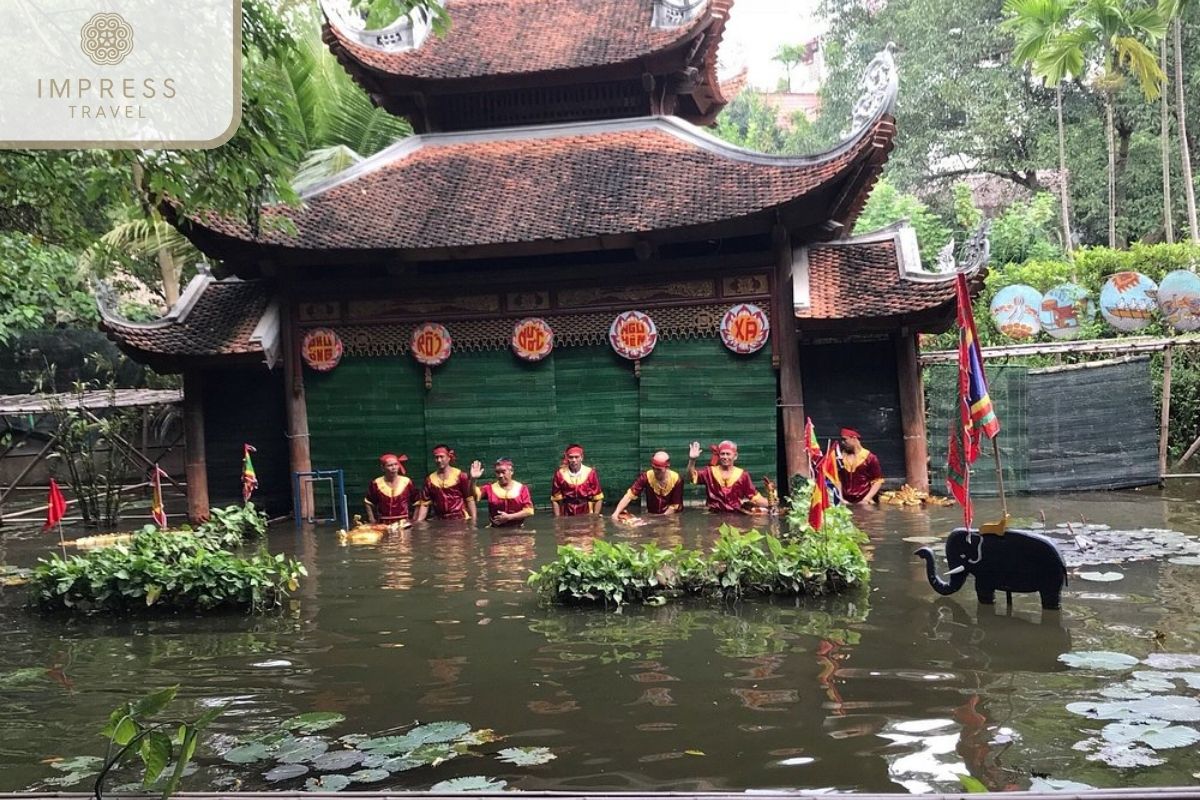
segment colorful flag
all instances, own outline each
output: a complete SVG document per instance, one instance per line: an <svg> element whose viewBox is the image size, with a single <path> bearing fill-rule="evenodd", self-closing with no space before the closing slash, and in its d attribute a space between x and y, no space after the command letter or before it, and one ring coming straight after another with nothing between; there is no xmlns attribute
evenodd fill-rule
<svg viewBox="0 0 1200 800"><path fill-rule="evenodd" d="M49 483L49 490L47 502L47 512L46 521L43 530L48 530L59 524L62 519L65 515L66 507L66 501L55 480L52 478Z"/></svg>
<svg viewBox="0 0 1200 800"><path fill-rule="evenodd" d="M966 434L961 417L951 418L947 471L947 486L951 494L963 509L964 525L970 528L973 516L973 510L969 495L969 481L970 475L969 466L965 458L966 448L964 440Z"/></svg>
<svg viewBox="0 0 1200 800"><path fill-rule="evenodd" d="M822 452L817 439L811 418L806 418L805 429L806 450L809 454L810 460L814 467L817 461L821 456Z"/></svg>
<svg viewBox="0 0 1200 800"><path fill-rule="evenodd" d="M818 460L815 468L813 485L808 518L810 527L815 531L819 531L823 525L824 512L830 505L830 498L827 483L824 474L824 457Z"/></svg>
<svg viewBox="0 0 1200 800"><path fill-rule="evenodd" d="M151 480L152 494L151 515L154 521L160 528L165 529L167 526L167 518L162 497L161 476L165 473L155 463L152 468L150 482Z"/></svg>
<svg viewBox="0 0 1200 800"><path fill-rule="evenodd" d="M839 468L841 461L840 449L835 442L831 441L827 452L821 461L821 469L820 473L824 479L829 497L829 505L840 505L842 501L842 491Z"/></svg>
<svg viewBox="0 0 1200 800"><path fill-rule="evenodd" d="M256 448L248 444L244 444L244 454L242 476L241 476L243 492L243 497L244 503L249 501L254 490L258 487L258 483L255 470L251 458L251 453L256 452Z"/></svg>
<svg viewBox="0 0 1200 800"><path fill-rule="evenodd" d="M989 396L965 273L958 273L957 278L957 321L959 330L958 379L957 402L960 409L956 419L952 419L948 453L947 487L963 508L965 524L969 527L972 520L972 508L969 496L969 467L978 457L982 435L993 438L999 433L1000 424Z"/></svg>

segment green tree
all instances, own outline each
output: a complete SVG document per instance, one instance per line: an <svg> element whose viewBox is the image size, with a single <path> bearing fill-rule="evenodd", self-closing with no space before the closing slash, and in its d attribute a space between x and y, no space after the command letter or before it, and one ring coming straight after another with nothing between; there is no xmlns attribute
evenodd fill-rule
<svg viewBox="0 0 1200 800"><path fill-rule="evenodd" d="M786 76L786 91L790 93L792 89L792 70L809 56L806 45L784 44L779 46L772 60L778 62L784 67Z"/></svg>
<svg viewBox="0 0 1200 800"><path fill-rule="evenodd" d="M16 332L56 327L65 324L94 324L97 319L97 311L88 287L77 273L74 255L64 248L40 242L28 233L0 233L0 343L8 343Z"/></svg>
<svg viewBox="0 0 1200 800"><path fill-rule="evenodd" d="M935 260L937 252L949 241L951 231L935 213L931 211L925 203L913 195L902 193L888 179L881 179L875 186L855 225L854 234L868 233L902 220L907 220L915 230L923 263L929 265Z"/></svg>
<svg viewBox="0 0 1200 800"><path fill-rule="evenodd" d="M1176 109L1178 129L1178 138L1182 168L1189 236L1193 243L1200 243L1200 227L1198 227L1194 185L1190 157L1190 145L1187 134L1187 102L1184 77L1184 52L1182 31L1185 18L1190 14L1194 14L1198 4L1192 0L1177 0L1170 8L1174 57L1174 80L1176 96Z"/></svg>

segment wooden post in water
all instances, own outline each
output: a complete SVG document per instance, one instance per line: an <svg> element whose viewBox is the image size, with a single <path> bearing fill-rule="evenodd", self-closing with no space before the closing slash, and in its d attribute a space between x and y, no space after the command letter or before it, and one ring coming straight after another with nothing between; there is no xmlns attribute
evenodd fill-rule
<svg viewBox="0 0 1200 800"><path fill-rule="evenodd" d="M189 520L194 523L206 521L209 516L209 495L208 491L203 408L203 382L201 374L196 369L184 372L184 402L185 468Z"/></svg>
<svg viewBox="0 0 1200 800"><path fill-rule="evenodd" d="M285 405L290 467L293 472L306 472L312 469L305 393L300 352L299 331L293 325L292 310L293 300L286 296L280 304L285 390ZM301 514L305 519L313 515L313 499L311 482L303 482L299 486Z"/></svg>
<svg viewBox="0 0 1200 800"><path fill-rule="evenodd" d="M776 257L772 327L777 331L776 340L779 363L780 407L785 453L786 474L780 482L785 492L792 475L810 476L810 468L805 439L805 415L793 300L792 251L790 235L782 224L776 224L771 235Z"/></svg>
<svg viewBox="0 0 1200 800"><path fill-rule="evenodd" d="M1169 421L1171 397L1173 349L1169 343L1165 348L1164 355L1162 397L1159 438L1159 469L1160 481L1167 472L1167 461L1169 430Z"/></svg>
<svg viewBox="0 0 1200 800"><path fill-rule="evenodd" d="M923 386L917 344L917 334L901 329L895 338L899 396L907 484L919 492L929 492L928 455L926 436Z"/></svg>

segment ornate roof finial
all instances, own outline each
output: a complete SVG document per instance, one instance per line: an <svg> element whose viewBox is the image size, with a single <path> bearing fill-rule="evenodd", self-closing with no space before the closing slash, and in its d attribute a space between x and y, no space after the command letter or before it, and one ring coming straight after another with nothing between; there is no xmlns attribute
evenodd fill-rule
<svg viewBox="0 0 1200 800"><path fill-rule="evenodd" d="M988 236L991 221L984 218L964 243L959 260L959 268L966 272L973 272L987 263L990 253L990 242Z"/></svg>
<svg viewBox="0 0 1200 800"><path fill-rule="evenodd" d="M329 24L347 39L381 52L400 52L420 48L432 30L431 13L418 6L380 29L367 28L367 12L363 6L350 0L319 0L319 4Z"/></svg>
<svg viewBox="0 0 1200 800"><path fill-rule="evenodd" d="M663 29L679 28L697 18L708 3L708 0L654 0L652 22L652 27Z"/></svg>
<svg viewBox="0 0 1200 800"><path fill-rule="evenodd" d="M956 243L953 235L947 244L938 251L935 264L935 271L940 274L953 274L956 270L956 262L954 253Z"/></svg>
<svg viewBox="0 0 1200 800"><path fill-rule="evenodd" d="M860 94L852 109L852 115L849 129L843 134L843 138L873 122L880 114L892 110L898 91L898 75L893 55L896 50L896 44L889 42L882 51L876 54L865 70L860 86Z"/></svg>

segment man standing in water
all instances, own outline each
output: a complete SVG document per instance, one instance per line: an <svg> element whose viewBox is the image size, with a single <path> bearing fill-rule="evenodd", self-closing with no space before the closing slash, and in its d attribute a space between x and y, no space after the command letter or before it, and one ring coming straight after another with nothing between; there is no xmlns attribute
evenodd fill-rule
<svg viewBox="0 0 1200 800"><path fill-rule="evenodd" d="M575 516L599 514L603 499L603 495L598 475L594 469L583 464L584 451L581 445L571 443L564 452L563 464L554 474L551 485L552 494L551 499L555 516Z"/></svg>
<svg viewBox="0 0 1200 800"><path fill-rule="evenodd" d="M444 445L437 445L432 452L436 468L425 480L422 496L417 505L416 521L425 521L432 507L435 517L441 519L476 519L476 503L474 487L470 476L453 466L455 452Z"/></svg>
<svg viewBox="0 0 1200 800"><path fill-rule="evenodd" d="M881 465L877 456L862 445L860 435L856 429L842 428L840 432L841 438L841 456L838 467L843 497L847 503L854 505L866 505L872 503L884 482Z"/></svg>
<svg viewBox="0 0 1200 800"><path fill-rule="evenodd" d="M397 456L388 452L380 457L383 475L374 479L368 487L364 501L365 510L368 523L384 523L389 524L409 520L409 507L414 498L414 488L412 480L405 475L403 464L407 459L406 455Z"/></svg>
<svg viewBox="0 0 1200 800"><path fill-rule="evenodd" d="M706 490L708 512L742 512L748 506L767 508L768 500L757 491L749 473L734 464L738 454L737 445L728 439L709 447L713 455L709 466L696 471L695 462L701 452L701 445L697 440L690 444L687 471L691 482L703 484Z"/></svg>
<svg viewBox="0 0 1200 800"><path fill-rule="evenodd" d="M534 507L528 487L512 478L513 472L513 462L507 458L496 459L494 467L496 478L495 482L480 487L479 494L487 502L490 523L493 527L514 526L522 525L525 519L534 515ZM482 476L482 465L477 460L471 466L471 477L476 479Z"/></svg>
<svg viewBox="0 0 1200 800"><path fill-rule="evenodd" d="M667 515L679 513L683 508L682 481L678 473L670 469L669 453L659 450L652 456L650 469L641 474L623 496L612 515L613 521L618 521L625 509L646 490L646 510L649 515Z"/></svg>

